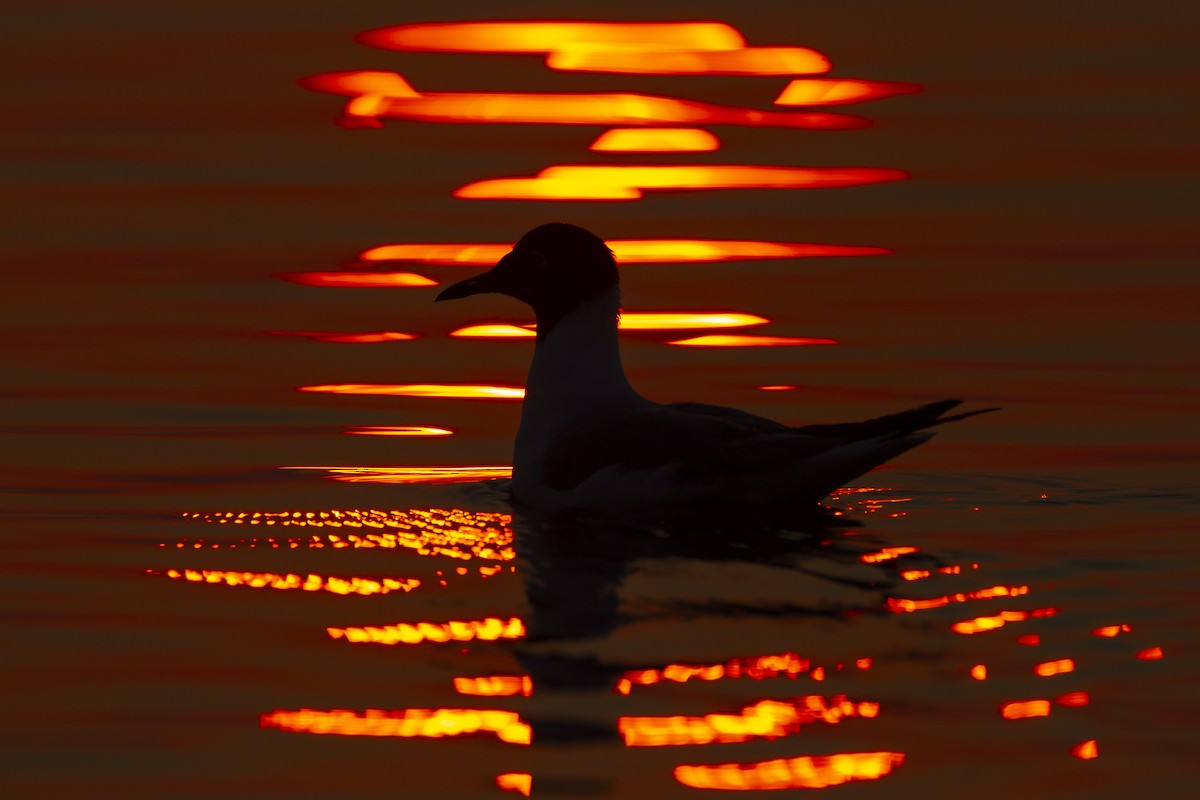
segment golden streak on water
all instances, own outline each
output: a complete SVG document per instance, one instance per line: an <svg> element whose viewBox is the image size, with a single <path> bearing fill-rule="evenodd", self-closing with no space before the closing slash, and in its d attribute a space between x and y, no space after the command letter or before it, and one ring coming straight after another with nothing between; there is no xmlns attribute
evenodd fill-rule
<svg viewBox="0 0 1200 800"><path fill-rule="evenodd" d="M707 335L683 340L672 341L667 344L679 346L712 347L773 347L822 345L837 344L835 339L822 338L740 335Z"/></svg>
<svg viewBox="0 0 1200 800"><path fill-rule="evenodd" d="M818 671L823 675L823 668L817 667L814 671L810 660L790 652L760 656L735 658L723 663L701 665L671 664L659 669L632 670L624 672L614 688L621 694L629 694L633 685L652 685L663 681L681 683L694 679L708 681L742 677L758 680L768 679L782 676L793 678L803 673L813 673L814 680ZM861 670L871 669L872 661L869 657L855 660L856 667Z"/></svg>
<svg viewBox="0 0 1200 800"><path fill-rule="evenodd" d="M834 105L863 102L905 94L919 93L924 90L920 84L852 79L824 78L800 78L791 81L774 102L783 106L811 106Z"/></svg>
<svg viewBox="0 0 1200 800"><path fill-rule="evenodd" d="M525 391L523 387L507 385L463 384L329 384L298 387L298 391L328 393L467 399L522 399Z"/></svg>
<svg viewBox="0 0 1200 800"><path fill-rule="evenodd" d="M374 578L325 576L309 573L303 575L292 573L284 574L213 570L169 569L163 572L148 570L149 574L162 575L169 578L216 585L241 586L279 590L299 590L311 592L325 592L341 595L364 595L387 594L394 591L408 592L421 585L420 580L409 578Z"/></svg>
<svg viewBox="0 0 1200 800"><path fill-rule="evenodd" d="M710 152L719 149L720 143L718 138L707 130L692 128L615 128L604 132L590 145L589 149L596 152Z"/></svg>
<svg viewBox="0 0 1200 800"><path fill-rule="evenodd" d="M827 756L806 756L744 764L733 763L697 766L681 765L674 769L675 779L685 786L704 789L751 790L819 789L854 781L878 779L888 775L894 768L903 764L905 755L899 752L880 752L846 753Z"/></svg>
<svg viewBox="0 0 1200 800"><path fill-rule="evenodd" d="M503 53L547 53L569 48L585 49L615 47L640 51L736 51L745 47L745 39L737 29L723 22L631 22L531 21L416 23L367 31L358 37L362 43L379 48L412 51Z"/></svg>
<svg viewBox="0 0 1200 800"><path fill-rule="evenodd" d="M1037 699L1026 701L1014 701L1001 704L999 711L1003 718L1012 720L1048 716L1050 712L1050 700Z"/></svg>
<svg viewBox="0 0 1200 800"><path fill-rule="evenodd" d="M432 437L449 436L453 434L453 430L432 426L356 426L345 430L346 434L361 435L404 436L428 436Z"/></svg>
<svg viewBox="0 0 1200 800"><path fill-rule="evenodd" d="M475 641L493 641L501 639L518 639L524 637L526 630L523 622L518 616L505 619L490 617L481 620L453 621L442 623L419 622L413 624L405 623L377 626L337 628L329 627L325 630L332 639L343 639L351 643L368 643L389 645Z"/></svg>
<svg viewBox="0 0 1200 800"><path fill-rule="evenodd" d="M1073 659L1067 658L1053 661L1038 663L1034 668L1035 674L1043 677L1047 677L1072 672L1075 668L1075 663Z"/></svg>
<svg viewBox="0 0 1200 800"><path fill-rule="evenodd" d="M968 635L990 631L998 629L1010 622L1023 621L1032 618L1040 618L1052 616L1059 612L1054 606L1026 611L1003 611L995 615L983 616L953 624L950 629L957 633Z"/></svg>
<svg viewBox="0 0 1200 800"><path fill-rule="evenodd" d="M836 245L745 240L678 239L610 239L605 241L620 264L708 263L745 260L752 260L883 255L891 251L882 247ZM512 244L492 243L404 243L378 246L359 253L359 259L365 262L397 260L429 264L491 267L511 250Z"/></svg>
<svg viewBox="0 0 1200 800"><path fill-rule="evenodd" d="M448 557L465 561L474 558L498 561L510 561L515 558L511 515L494 512L472 512L459 509L440 509L397 511L366 509L314 511L185 513L184 518L211 523L259 526L344 529L341 533L314 534L302 537L267 537L208 545L213 548L256 547L279 549L407 548L423 555ZM186 539L175 543L176 548L205 546L203 539L193 542ZM500 566L480 566L481 577L490 577L500 570Z"/></svg>
<svg viewBox="0 0 1200 800"><path fill-rule="evenodd" d="M624 165L566 164L545 167L533 176L487 179L465 184L454 191L452 196L468 199L549 200L640 200L646 191L692 191L722 189L810 189L858 186L908 179L908 174L900 170L868 167L800 167L741 165L672 165L650 164Z"/></svg>
<svg viewBox="0 0 1200 800"><path fill-rule="evenodd" d="M860 556L860 560L866 563L878 563L895 559L901 556L918 552L919 548L911 546L897 546L895 547L887 547L875 552L865 553Z"/></svg>
<svg viewBox="0 0 1200 800"><path fill-rule="evenodd" d="M927 599L887 598L887 605L890 611L900 613L941 607L954 603L966 602L972 600L1022 596L1029 593L1029 586L1006 586L1000 585L963 593L955 593Z"/></svg>
<svg viewBox="0 0 1200 800"><path fill-rule="evenodd" d="M531 696L533 689L532 678L528 675L496 675L494 676L462 677L455 677L453 682L455 690L461 694L472 696Z"/></svg>
<svg viewBox="0 0 1200 800"><path fill-rule="evenodd" d="M327 472L326 477L337 481L355 483L430 484L444 484L506 478L511 477L512 466L500 465L421 466L385 467L323 466L280 466L279 468L291 470L317 470Z"/></svg>
<svg viewBox="0 0 1200 800"><path fill-rule="evenodd" d="M525 796L530 796L532 787L532 775L529 773L503 773L497 775L495 779L497 787L506 791L514 791Z"/></svg>
<svg viewBox="0 0 1200 800"><path fill-rule="evenodd" d="M356 333L309 331L270 331L270 335L300 336L319 341L335 343L374 343L398 341L408 341L416 339L415 335L406 333L389 331Z"/></svg>
<svg viewBox="0 0 1200 800"><path fill-rule="evenodd" d="M361 713L338 709L327 711L303 709L293 711L278 710L260 715L260 727L300 733L354 736L443 738L482 733L492 733L502 741L518 744L530 744L531 728L515 712L499 710L440 709L409 709L390 711L370 708Z"/></svg>
<svg viewBox="0 0 1200 800"><path fill-rule="evenodd" d="M406 272L372 272L324 271L322 272L305 272L281 273L276 276L289 282L307 286L359 288L425 288L439 285L437 281L418 274Z"/></svg>
<svg viewBox="0 0 1200 800"><path fill-rule="evenodd" d="M496 338L500 339L519 338L536 338L536 331L530 328L504 324L482 324L478 325L468 326L454 330L449 335L456 338Z"/></svg>
<svg viewBox="0 0 1200 800"><path fill-rule="evenodd" d="M804 725L820 722L832 725L847 717L876 717L879 712L879 704L871 702L851 702L842 694L827 700L819 695L809 695L791 700L764 700L743 708L740 714L710 714L698 717L678 716L623 716L618 719L618 729L628 747L700 745L749 741L754 738L777 738L795 733Z"/></svg>
<svg viewBox="0 0 1200 800"><path fill-rule="evenodd" d="M547 56L547 66L555 70L629 74L679 75L726 75L771 76L825 73L832 67L829 60L817 51L801 47L748 47L736 50L710 51L679 51L675 50L651 51L616 48L579 47L557 49Z"/></svg>

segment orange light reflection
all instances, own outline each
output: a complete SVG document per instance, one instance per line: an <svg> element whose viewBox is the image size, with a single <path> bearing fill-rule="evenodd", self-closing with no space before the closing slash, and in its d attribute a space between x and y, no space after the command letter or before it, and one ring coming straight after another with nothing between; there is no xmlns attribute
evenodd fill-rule
<svg viewBox="0 0 1200 800"><path fill-rule="evenodd" d="M516 338L536 338L536 330L505 324L483 324L479 325L469 326L454 330L449 335L456 338L509 339Z"/></svg>
<svg viewBox="0 0 1200 800"><path fill-rule="evenodd" d="M314 548L354 548L411 549L422 555L443 556L465 561L474 558L508 562L515 558L511 515L493 512L472 512L456 509L446 510L440 509L396 511L350 509L323 511L242 512L190 513L183 517L210 523L312 528L351 529L338 534L311 535L303 537L242 539L239 543L213 544L213 548L229 547ZM176 543L177 549L188 546L188 539ZM204 545L202 539L191 545L198 548Z"/></svg>
<svg viewBox="0 0 1200 800"><path fill-rule="evenodd" d="M825 345L837 344L836 340L825 338L737 335L707 335L687 339L668 342L668 344L679 346L714 347L771 347Z"/></svg>
<svg viewBox="0 0 1200 800"><path fill-rule="evenodd" d="M324 576L310 573L303 575L293 573L283 574L212 570L169 569L164 572L147 571L151 574L158 574L173 579L180 579L192 582L284 590L300 590L310 592L325 592L341 595L366 595L387 594L394 591L408 592L421 585L420 580L409 578L375 578Z"/></svg>
<svg viewBox="0 0 1200 800"><path fill-rule="evenodd" d="M416 23L365 31L357 37L359 42L376 48L410 51L546 54L566 47L620 47L644 50L737 50L745 46L745 39L737 29L723 22L602 22L580 21L498 21L489 22Z"/></svg>
<svg viewBox="0 0 1200 800"><path fill-rule="evenodd" d="M1016 701L1005 703L1000 706L1000 715L1006 719L1019 719L1048 716L1050 712L1050 701L1042 699L1024 701Z"/></svg>
<svg viewBox="0 0 1200 800"><path fill-rule="evenodd" d="M954 632L967 635L999 629L1009 622L1021 621L1032 618L1040 618L1056 615L1058 611L1054 606L1026 611L1003 611L995 615L979 617L954 624L950 627Z"/></svg>
<svg viewBox="0 0 1200 800"><path fill-rule="evenodd" d="M260 716L260 727L300 733L357 736L440 738L485 733L495 734L502 741L517 744L530 744L531 728L515 712L499 710L440 709L366 710L362 713L338 709L327 711L304 709L294 711L278 710Z"/></svg>
<svg viewBox="0 0 1200 800"><path fill-rule="evenodd" d="M518 792L524 796L530 796L532 785L532 775L529 773L504 773L496 776L496 786L502 790Z"/></svg>
<svg viewBox="0 0 1200 800"><path fill-rule="evenodd" d="M860 556L860 560L866 563L878 563L889 560L895 559L901 556L918 552L919 548L911 546L899 546L895 547L887 547L875 552L865 553ZM870 489L862 491L875 491L874 489Z"/></svg>
<svg viewBox="0 0 1200 800"><path fill-rule="evenodd" d="M882 255L891 252L885 247L853 246L742 240L670 239L610 239L606 241L620 264L709 263L731 261L823 257ZM438 243L403 243L375 247L360 253L359 259L366 262L389 261L408 261L428 264L491 267L511 250L512 244L488 243L464 244Z"/></svg>
<svg viewBox="0 0 1200 800"><path fill-rule="evenodd" d="M405 341L417 339L416 335L405 333L388 331L364 333L350 333L303 331L270 331L271 335L299 336L318 341L337 343L372 343L394 341Z"/></svg>
<svg viewBox="0 0 1200 800"><path fill-rule="evenodd" d="M658 52L625 48L592 48L560 48L550 53L546 60L547 66L555 70L629 74L679 75L735 75L770 76L825 73L832 67L829 60L817 51L800 47L751 47L735 50L662 51Z"/></svg>
<svg viewBox="0 0 1200 800"><path fill-rule="evenodd" d="M512 696L519 695L528 697L532 694L533 686L531 677L527 675L497 675L495 676L463 677L454 677L454 688L458 693L471 696Z"/></svg>
<svg viewBox="0 0 1200 800"><path fill-rule="evenodd" d="M761 737L771 739L793 734L802 726L819 722L832 725L847 717L874 717L878 715L879 704L870 702L854 703L841 694L827 701L819 695L810 695L787 701L765 700L743 708L740 714L710 714L700 717L674 716L623 716L618 719L618 729L629 747L667 746L741 742Z"/></svg>
<svg viewBox="0 0 1200 800"><path fill-rule="evenodd" d="M1124 633L1128 633L1132 631L1132 627L1128 624L1121 624L1117 625L1105 626L1093 630L1092 634L1099 637L1108 638L1112 638Z"/></svg>
<svg viewBox="0 0 1200 800"><path fill-rule="evenodd" d="M329 627L325 630L332 639L343 639L351 643L369 643L390 645L405 644L418 644L426 642L443 642L490 641L522 638L526 632L523 621L516 617L505 619L490 617L481 620L453 621L442 623L419 622L414 624L402 623L381 626L351 627L341 628Z"/></svg>
<svg viewBox="0 0 1200 800"><path fill-rule="evenodd" d="M1143 660L1156 660L1164 658L1162 648L1157 646L1141 650L1135 654L1137 658Z"/></svg>
<svg viewBox="0 0 1200 800"><path fill-rule="evenodd" d="M453 430L432 426L359 426L345 429L346 434L363 435L406 436L448 436L453 434Z"/></svg>
<svg viewBox="0 0 1200 800"><path fill-rule="evenodd" d="M759 680L784 676L792 678L811 669L810 659L788 652L755 657L736 658L724 663L705 665L672 664L660 669L651 669L626 671L615 687L622 694L629 694L632 685L650 685L664 681L684 683L694 678L707 681L743 677Z"/></svg>
<svg viewBox="0 0 1200 800"><path fill-rule="evenodd" d="M398 73L349 71L320 74L301 79L300 84L309 90L351 96L344 109L344 124L353 127L380 127L380 117L442 123L594 125L615 126L654 125L734 125L826 130L862 129L871 125L867 119L846 114L808 111L768 111L671 97L631 93L416 92ZM397 88L395 94L388 90L389 84Z"/></svg>
<svg viewBox="0 0 1200 800"><path fill-rule="evenodd" d="M1087 692L1079 691L1073 692L1065 693L1054 698L1054 702L1060 706L1069 707L1082 707L1087 706L1090 702L1090 696Z"/></svg>
<svg viewBox="0 0 1200 800"><path fill-rule="evenodd" d="M969 672L970 676L976 680L981 681L986 680L987 676L987 667L983 664L977 664L970 668Z"/></svg>
<svg viewBox="0 0 1200 800"><path fill-rule="evenodd" d="M1043 662L1035 665L1034 670L1035 674L1045 677L1072 672L1075 670L1075 663L1073 659L1068 658L1053 661Z"/></svg>
<svg viewBox="0 0 1200 800"><path fill-rule="evenodd" d="M860 167L800 167L736 165L624 165L568 164L546 167L534 176L488 179L465 184L454 191L452 196L469 199L580 200L635 200L654 190L689 191L716 189L808 189L859 186L907 179L908 174L896 169Z"/></svg>
<svg viewBox="0 0 1200 800"><path fill-rule="evenodd" d="M1098 752L1097 739L1087 740L1072 748L1071 753L1074 757L1086 760L1093 759L1098 757Z"/></svg>
<svg viewBox="0 0 1200 800"><path fill-rule="evenodd" d="M720 141L716 136L706 130L693 128L615 128L604 132L590 145L589 150L596 152L710 152L720 149Z"/></svg>
<svg viewBox="0 0 1200 800"><path fill-rule="evenodd" d="M278 273L275 276L292 283L309 286L326 287L371 288L417 288L437 286L439 282L418 274L406 272L361 272L339 271L312 271L308 272Z"/></svg>
<svg viewBox="0 0 1200 800"><path fill-rule="evenodd" d="M800 78L790 82L775 101L775 105L790 106L817 106L846 104L870 101L905 94L923 92L922 84L911 83L831 78Z"/></svg>
<svg viewBox="0 0 1200 800"><path fill-rule="evenodd" d="M954 603L964 602L979 599L990 599L998 597L1015 597L1024 595L1029 592L1029 586L1007 586L999 585L969 592L945 595L938 597L918 600L902 598L887 598L887 605L889 610L898 613L910 612L941 607Z"/></svg>
<svg viewBox="0 0 1200 800"><path fill-rule="evenodd" d="M326 477L336 481L352 483L429 484L443 484L485 480L511 477L512 466L499 465L424 466L376 467L342 466L305 466L282 466L278 468L289 470L319 470L327 473Z"/></svg>
<svg viewBox="0 0 1200 800"><path fill-rule="evenodd" d="M516 386L469 384L334 384L297 387L299 391L350 394L469 399L520 399L524 397L524 388Z"/></svg>
<svg viewBox="0 0 1200 800"><path fill-rule="evenodd" d="M897 752L839 753L828 756L806 756L745 764L731 763L719 765L677 766L674 771L675 779L684 785L695 788L733 790L778 790L803 788L818 789L854 781L878 779L888 775L894 768L903 764L905 754Z"/></svg>

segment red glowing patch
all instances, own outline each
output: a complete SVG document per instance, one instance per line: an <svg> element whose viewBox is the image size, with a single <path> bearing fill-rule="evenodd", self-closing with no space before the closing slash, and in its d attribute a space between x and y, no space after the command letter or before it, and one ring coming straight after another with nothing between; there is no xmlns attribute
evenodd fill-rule
<svg viewBox="0 0 1200 800"><path fill-rule="evenodd" d="M692 128L616 128L605 132L593 142L589 149L595 152L629 152L644 153L667 152L710 152L719 149L720 143L716 136L705 130Z"/></svg>
<svg viewBox="0 0 1200 800"><path fill-rule="evenodd" d="M797 106L813 106L846 104L870 101L905 94L919 93L924 90L921 84L832 78L803 78L794 80L787 86L775 101L776 105Z"/></svg>
<svg viewBox="0 0 1200 800"><path fill-rule="evenodd" d="M529 744L532 730L515 712L495 710L451 709L408 709L392 711L372 709L359 713L347 710L320 711L309 709L294 711L278 710L260 716L260 727L300 733L357 736L438 738L487 733L495 734L502 741L518 744Z"/></svg>
<svg viewBox="0 0 1200 800"><path fill-rule="evenodd" d="M822 345L837 344L836 340L823 338L768 336L738 335L708 335L669 342L669 344L679 346L704 347L776 347Z"/></svg>
<svg viewBox="0 0 1200 800"><path fill-rule="evenodd" d="M511 477L512 467L504 465L463 465L459 466L411 466L389 467L333 466L283 466L279 469L296 470L312 470L323 471L329 479L350 483L429 484L443 484L469 482Z"/></svg>
<svg viewBox="0 0 1200 800"><path fill-rule="evenodd" d="M750 260L883 255L890 252L887 248L743 240L677 239L611 239L606 241L620 264L705 263ZM429 264L491 267L510 251L512 244L496 243L458 244L448 243L406 243L379 246L363 252L358 257L365 262L390 261L405 261Z"/></svg>
<svg viewBox="0 0 1200 800"><path fill-rule="evenodd" d="M368 288L421 288L437 286L439 282L418 274L405 272L381 272L315 271L311 272L280 273L275 276L286 281L300 285L324 287Z"/></svg>
<svg viewBox="0 0 1200 800"><path fill-rule="evenodd" d="M621 165L569 164L544 168L536 176L488 179L464 185L453 192L456 197L472 199L571 200L635 200L643 197L645 191L692 191L722 189L808 189L858 186L906 179L909 174L896 169L859 167L798 167L739 165Z"/></svg>
<svg viewBox="0 0 1200 800"><path fill-rule="evenodd" d="M336 343L372 343L413 340L417 338L414 334L388 331L364 333L349 333L306 331L270 331L271 335L299 336L318 341Z"/></svg>
<svg viewBox="0 0 1200 800"><path fill-rule="evenodd" d="M753 790L818 789L854 781L879 779L889 774L894 768L903 764L905 754L897 752L868 752L864 753L846 753L827 756L806 756L744 764L732 763L708 766L679 765L674 770L675 779L685 786L704 789Z"/></svg>

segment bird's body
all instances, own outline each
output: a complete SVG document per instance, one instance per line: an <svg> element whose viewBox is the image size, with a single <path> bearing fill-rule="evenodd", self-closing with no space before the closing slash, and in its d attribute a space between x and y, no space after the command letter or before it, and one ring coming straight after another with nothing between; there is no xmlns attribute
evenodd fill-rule
<svg viewBox="0 0 1200 800"><path fill-rule="evenodd" d="M492 271L452 286L439 295L439 301L484 292L507 293L532 305L538 318L538 335L514 450L513 494L522 503L549 510L579 508L612 511L698 506L788 505L812 504L850 480L933 436L920 429L964 416L941 416L959 401L946 401L860 423L791 427L743 411L698 403L657 404L639 395L629 384L621 363L617 332L620 298L615 266L603 241L577 227L552 222L528 233Z"/></svg>

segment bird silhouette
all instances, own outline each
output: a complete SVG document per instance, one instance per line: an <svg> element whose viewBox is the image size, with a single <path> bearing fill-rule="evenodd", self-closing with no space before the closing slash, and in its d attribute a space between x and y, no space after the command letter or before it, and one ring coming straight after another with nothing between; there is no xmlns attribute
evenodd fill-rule
<svg viewBox="0 0 1200 800"><path fill-rule="evenodd" d="M629 384L622 366L617 333L621 299L616 258L601 238L582 228L564 223L549 223L528 231L492 270L446 287L435 300L446 301L483 293L506 294L531 306L537 318L537 338L513 454L513 495L518 502L546 510L583 509L610 511L757 505L810 505L869 470L933 437L927 428L996 409L946 415L962 401L946 400L864 421L791 427L741 410L694 402L660 404L640 396Z"/></svg>

